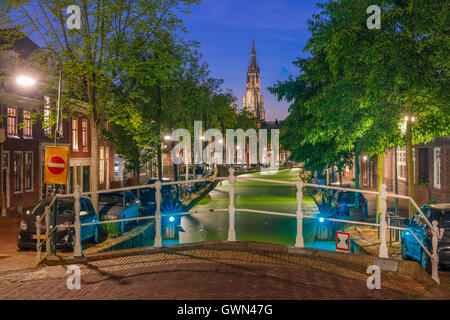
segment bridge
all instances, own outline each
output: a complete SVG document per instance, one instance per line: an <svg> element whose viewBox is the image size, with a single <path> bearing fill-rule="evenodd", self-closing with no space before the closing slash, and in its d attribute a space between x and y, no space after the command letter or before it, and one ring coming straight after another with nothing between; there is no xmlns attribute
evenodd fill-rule
<svg viewBox="0 0 450 320"><path fill-rule="evenodd" d="M126 220L149 220L154 222L154 239L151 247L137 248L107 252L84 256L80 239L80 227L88 224L80 224L80 212L79 199L94 192L81 193L78 186L73 194L55 196L50 205L36 223L39 227L42 221L46 222L46 241L40 241L40 227L37 228L37 260L40 264L45 260L50 264L62 264L43 268L29 274L29 281L37 281L45 277L51 279L61 277L65 271L64 264L80 264L83 274L94 277L103 275L109 277L113 282L114 276L108 271L119 271L119 277L128 278L128 272L139 274L155 269L160 275L165 269L168 274L187 274L191 270L187 267L190 263L192 272L187 279L198 272L206 274L219 270L222 275L231 272L227 267L240 271L241 275L230 276L230 281L239 283L245 275L257 273L278 274L273 280L278 279L283 290L289 287L286 279L296 279L292 285L295 293L299 287L307 284L312 285L311 278L325 276L330 278L330 283L338 283L350 281L352 287L361 288L347 298L354 299L369 295L373 298L378 298L378 293L369 293L365 283L368 276L366 272L369 265L378 265L383 271L383 289L386 298L391 293L393 298L400 298L402 291L398 289L409 281L414 288L423 288L425 283L430 286L430 277L420 268L419 263L390 259L387 244L386 235L389 229L404 231L409 229L388 225L386 219L386 198L391 197L405 198L412 202L418 212L423 213L414 201L408 197L387 193L385 186L378 192L305 183L299 180L295 181L255 178L248 176L235 176L232 168L228 177L214 177L189 181L194 182L219 181L228 183L228 207L201 210L196 208L187 212L171 213L183 216L226 214L228 219L228 227L226 240L222 240L163 246L161 219L161 187L165 185L182 184L186 181L169 182L115 189L124 191L139 188L156 188L156 216L135 218ZM317 221L322 218L315 214L305 213L302 206L305 187L340 190L374 194L380 196L382 200L381 223L339 219L332 217L325 218L330 221L352 225L367 225L379 228L381 243L377 257L360 254L348 254L310 248L305 248L304 225L308 221ZM268 216L295 218L295 245L282 245L262 242L236 240L236 213L240 215L255 214L259 217ZM296 209L295 213L289 212L235 207L235 184L246 181L251 181L257 184L266 183L295 187ZM51 251L50 236L58 227L51 227L49 215L51 205L57 198L74 197L76 201L75 209L76 215L75 223L69 227L74 228L75 240L74 252L70 258L57 256ZM432 280L439 284L437 246L431 252L416 238L418 242L429 256L432 262ZM439 287L433 286L433 292L416 292L417 296L425 296L443 297ZM248 280L256 289L250 293L244 290L243 294L253 294L258 298L258 285ZM14 274L0 278L0 283L5 283L14 278ZM318 298L330 288L322 284L323 288L314 297ZM125 221L121 220L103 221L94 224L115 223ZM435 226L430 224L434 240L437 235ZM286 298L302 298L301 294L294 294ZM42 252L43 243L46 243L46 252ZM337 293L342 298L346 297L344 293ZM186 266L179 269L174 270L175 266ZM416 281L423 281L422 285L417 285ZM112 192L109 190L96 193ZM199 294L204 291L199 287ZM226 277L218 281L226 281ZM325 275L323 272L334 273ZM283 269L282 276L279 268Z"/></svg>

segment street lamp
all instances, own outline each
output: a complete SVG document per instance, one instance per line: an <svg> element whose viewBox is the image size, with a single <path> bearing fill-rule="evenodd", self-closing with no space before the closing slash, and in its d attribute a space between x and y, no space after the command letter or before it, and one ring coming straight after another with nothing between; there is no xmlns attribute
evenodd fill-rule
<svg viewBox="0 0 450 320"><path fill-rule="evenodd" d="M62 60L58 53L53 49L49 48L40 48L37 50L48 50L52 52L57 58L59 63L59 75L58 88L57 111L57 122L55 130L55 138L54 142L56 146L56 143L57 138L59 135L60 126L61 108L61 101L62 79ZM32 86L36 83L36 80L28 76L22 75L24 76L19 76L16 80L19 85L27 87Z"/></svg>
<svg viewBox="0 0 450 320"><path fill-rule="evenodd" d="M26 87L33 86L35 84L36 80L30 77L26 76L18 76L16 80L19 85Z"/></svg>

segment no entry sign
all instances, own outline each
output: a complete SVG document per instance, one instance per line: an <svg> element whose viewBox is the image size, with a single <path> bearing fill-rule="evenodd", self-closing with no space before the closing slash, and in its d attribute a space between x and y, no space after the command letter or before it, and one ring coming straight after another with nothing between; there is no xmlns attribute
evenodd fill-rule
<svg viewBox="0 0 450 320"><path fill-rule="evenodd" d="M62 173L65 169L66 167L66 163L62 157L58 156L52 156L48 161L47 166L50 172L56 175L58 175Z"/></svg>
<svg viewBox="0 0 450 320"><path fill-rule="evenodd" d="M59 147L47 146L45 150L45 165L44 182L48 184L67 184L67 171L68 153L69 151L67 147Z"/></svg>
<svg viewBox="0 0 450 320"><path fill-rule="evenodd" d="M336 232L336 251L350 252L350 234L348 233L340 232Z"/></svg>

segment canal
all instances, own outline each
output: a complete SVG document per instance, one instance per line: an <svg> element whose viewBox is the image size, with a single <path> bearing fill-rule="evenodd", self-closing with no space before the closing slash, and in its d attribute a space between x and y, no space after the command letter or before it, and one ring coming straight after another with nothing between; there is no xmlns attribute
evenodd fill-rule
<svg viewBox="0 0 450 320"><path fill-rule="evenodd" d="M278 184L269 182L237 181L235 185L235 206L239 208L282 212L295 214L297 206L295 185ZM277 216L258 213L238 212L236 216L236 240L246 240L268 242L289 245L295 245L296 229L296 218ZM181 224L175 233L175 238L167 239L167 233L163 231L163 245L215 240L226 240L228 232L228 212L221 213L201 213L182 217ZM224 181L213 190L191 210L204 210L222 208L228 208L229 202L229 186L228 181ZM304 219L303 229L305 242L305 246L328 250L335 250L335 241L316 240L317 229L324 227L315 219ZM273 174L261 173L252 173L243 176L288 181L295 181L299 179L299 168L281 170ZM304 214L316 214L318 209L311 197L304 196L302 206Z"/></svg>

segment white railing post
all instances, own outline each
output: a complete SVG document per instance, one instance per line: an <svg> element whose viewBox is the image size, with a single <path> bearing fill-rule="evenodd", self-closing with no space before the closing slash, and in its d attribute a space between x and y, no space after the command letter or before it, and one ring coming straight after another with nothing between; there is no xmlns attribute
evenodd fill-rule
<svg viewBox="0 0 450 320"><path fill-rule="evenodd" d="M295 247L303 248L304 246L303 229L303 215L302 208L303 192L303 188L304 184L302 180L298 180L296 184L297 190L297 213L296 211L297 219L297 233Z"/></svg>
<svg viewBox="0 0 450 320"><path fill-rule="evenodd" d="M381 218L380 225L381 223L380 234L380 240L379 257L382 258L388 258L388 250L386 241L387 227L386 217L387 205L387 195L386 184L382 184L381 187L381 192L380 196L381 200Z"/></svg>
<svg viewBox="0 0 450 320"><path fill-rule="evenodd" d="M40 239L41 235L41 221L39 216L37 216L36 219L36 230L37 242L36 246L37 254L37 261L38 265L40 263L42 258L41 247L41 243Z"/></svg>
<svg viewBox="0 0 450 320"><path fill-rule="evenodd" d="M162 247L161 226L161 214L160 210L161 200L161 180L160 182L159 180L155 182L156 203L155 222L155 234L154 247Z"/></svg>
<svg viewBox="0 0 450 320"><path fill-rule="evenodd" d="M230 168L229 173L229 222L228 237L228 241L236 241L235 224L235 215L234 196L234 185L236 178L234 175L235 170L234 168Z"/></svg>
<svg viewBox="0 0 450 320"><path fill-rule="evenodd" d="M52 209L48 206L46 206L44 211L45 215L46 233L45 231L46 255L48 257L52 256L51 255L51 240L49 236L50 214L50 210Z"/></svg>
<svg viewBox="0 0 450 320"><path fill-rule="evenodd" d="M74 234L74 251L73 256L76 257L81 257L83 256L81 244L81 237L80 214L80 210L81 206L80 202L81 194L80 189L80 185L77 184L75 187L74 194L75 201L74 205L75 209L75 213Z"/></svg>
<svg viewBox="0 0 450 320"><path fill-rule="evenodd" d="M439 258L437 250L438 248L438 243L440 239L442 239L445 229L443 228L439 229L437 220L433 220L435 221L432 221L432 235L433 233L432 242L432 250L433 248L432 257L432 278L440 285L440 281L438 273Z"/></svg>

